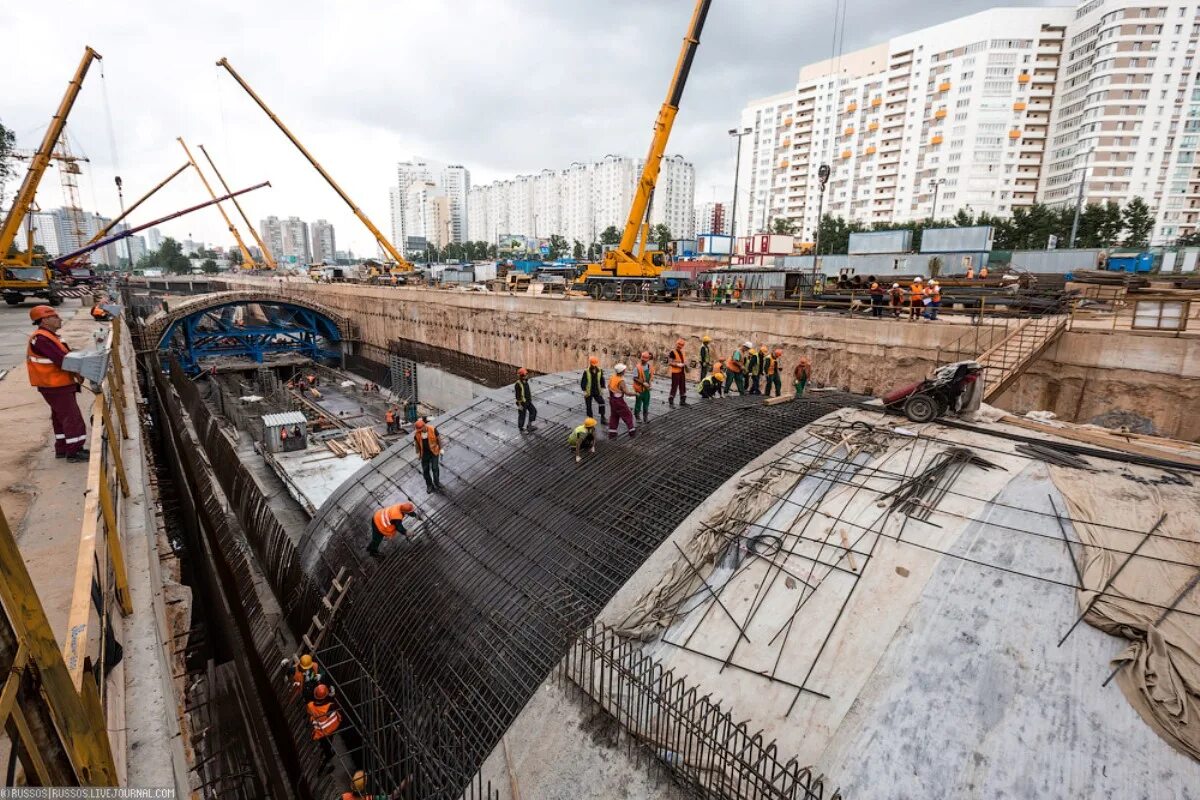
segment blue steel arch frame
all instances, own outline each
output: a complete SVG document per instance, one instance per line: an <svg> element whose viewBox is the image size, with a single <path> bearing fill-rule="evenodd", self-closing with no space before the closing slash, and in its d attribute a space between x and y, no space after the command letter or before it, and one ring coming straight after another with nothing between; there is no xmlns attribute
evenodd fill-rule
<svg viewBox="0 0 1200 800"><path fill-rule="evenodd" d="M167 352L175 352L182 368L190 374L201 372L200 362L204 359L218 357L245 357L262 364L267 355L279 353L295 353L316 360L341 358L342 334L337 322L330 317L303 306L280 300L258 299L254 300L234 299L227 303L205 307L171 322L159 337L158 348L164 359ZM235 324L233 309L247 305L258 305L266 314L269 322L252 326ZM182 347L176 342L177 334L182 337ZM338 347L322 346L322 340Z"/></svg>

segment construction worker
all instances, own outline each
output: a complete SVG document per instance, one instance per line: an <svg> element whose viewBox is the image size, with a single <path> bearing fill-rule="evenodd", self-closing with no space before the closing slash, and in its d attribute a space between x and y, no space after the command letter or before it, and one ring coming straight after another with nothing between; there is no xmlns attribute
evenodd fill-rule
<svg viewBox="0 0 1200 800"><path fill-rule="evenodd" d="M385 414L385 418L387 434L391 435L395 433L397 424L396 413L393 407L389 407Z"/></svg>
<svg viewBox="0 0 1200 800"><path fill-rule="evenodd" d="M587 448L591 453L595 454L595 436L597 421L593 418L589 417L569 434L567 441L568 445L574 449L576 463L580 463L582 459L582 451Z"/></svg>
<svg viewBox="0 0 1200 800"><path fill-rule="evenodd" d="M675 342L675 347L671 352L669 365L671 381L671 387L668 400L670 406L674 406L675 397L678 390L681 407L687 406L686 391L686 374L687 362L685 350L685 339L680 338Z"/></svg>
<svg viewBox="0 0 1200 800"><path fill-rule="evenodd" d="M725 376L718 367L717 370L706 376L700 381L698 390L702 399L709 399L724 394L724 386Z"/></svg>
<svg viewBox="0 0 1200 800"><path fill-rule="evenodd" d="M102 307L98 301L93 306L90 313L93 320L97 322L107 322L112 320L112 316L104 309Z"/></svg>
<svg viewBox="0 0 1200 800"><path fill-rule="evenodd" d="M431 493L443 490L440 481L440 457L442 449L435 426L429 425L423 417L415 423L414 443L416 448L416 452L421 462L422 471L427 487L427 491Z"/></svg>
<svg viewBox="0 0 1200 800"><path fill-rule="evenodd" d="M931 279L926 285L924 291L925 318L929 321L937 321L937 312L941 302L940 287L936 279Z"/></svg>
<svg viewBox="0 0 1200 800"><path fill-rule="evenodd" d="M286 659L283 662L282 667L285 673L291 672L290 686L292 691L291 697L293 701L302 695L304 702L311 701L317 685L325 682L325 675L311 654L305 653L294 663Z"/></svg>
<svg viewBox="0 0 1200 800"><path fill-rule="evenodd" d="M910 289L911 293L910 298L910 309L909 322L918 319L922 312L924 292L923 277L917 276L912 282Z"/></svg>
<svg viewBox="0 0 1200 800"><path fill-rule="evenodd" d="M975 271L973 266L968 266L965 276L967 280L973 280L975 277Z"/></svg>
<svg viewBox="0 0 1200 800"><path fill-rule="evenodd" d="M765 379L766 391L765 396L770 398L773 388L777 397L781 396L781 389L780 368L779 359L782 355L782 349L776 349L771 353L767 353L763 355L764 361L763 373Z"/></svg>
<svg viewBox="0 0 1200 800"><path fill-rule="evenodd" d="M633 390L635 397L634 408L633 412L635 420L648 421L648 413L650 402L652 383L654 375L654 368L651 362L651 354L647 351L643 351L640 355L639 361L634 365Z"/></svg>
<svg viewBox="0 0 1200 800"><path fill-rule="evenodd" d="M979 271L979 279L987 279L989 272L988 267L984 264Z"/></svg>
<svg viewBox="0 0 1200 800"><path fill-rule="evenodd" d="M621 420L625 422L631 438L636 436L636 429L634 417L627 404L625 399L630 393L623 376L627 369L625 364L619 363L614 366L614 375L610 377L608 386L609 390L609 403L611 411L608 426L608 438L615 438L618 434Z"/></svg>
<svg viewBox="0 0 1200 800"><path fill-rule="evenodd" d="M331 738L340 726L341 717L333 702L333 691L326 684L322 683L315 688L313 699L307 703L306 707L309 717L313 740L317 742L320 748L325 762L332 760L334 753Z"/></svg>
<svg viewBox="0 0 1200 800"><path fill-rule="evenodd" d="M350 791L342 793L341 800L399 800L411 782L411 776L405 777L399 786L389 794L375 793L369 792L367 775L364 771L358 770L352 775L350 783Z"/></svg>
<svg viewBox="0 0 1200 800"><path fill-rule="evenodd" d="M882 318L883 311L885 292L882 286L876 281L870 284L869 292L871 304L871 313L874 318Z"/></svg>
<svg viewBox="0 0 1200 800"><path fill-rule="evenodd" d="M586 412L588 417L593 417L593 401L598 407L598 415L601 425L607 424L603 391L605 384L604 372L599 365L599 358L595 356L590 356L588 365L581 379L580 386L584 393Z"/></svg>
<svg viewBox="0 0 1200 800"><path fill-rule="evenodd" d="M807 384L811 376L811 361L806 357L800 357L794 371L794 379L795 397L798 399L803 396Z"/></svg>
<svg viewBox="0 0 1200 800"><path fill-rule="evenodd" d="M897 319L900 318L904 297L904 290L900 287L899 283L893 283L889 291L890 305L893 317Z"/></svg>
<svg viewBox="0 0 1200 800"><path fill-rule="evenodd" d="M515 385L515 398L518 411L518 426L519 432L532 432L536 430L534 426L538 413L533 403L528 378L528 370L522 367L517 371L518 379ZM528 416L528 425L525 423Z"/></svg>
<svg viewBox="0 0 1200 800"><path fill-rule="evenodd" d="M747 394L752 395L758 393L759 369L759 352L751 346L744 360L745 374L745 381L747 388Z"/></svg>
<svg viewBox="0 0 1200 800"><path fill-rule="evenodd" d="M414 504L406 501L377 509L372 516L371 540L367 548L368 555L376 556L380 555L379 548L384 539L392 539L397 532L409 537L402 521L409 515L420 518L416 512Z"/></svg>
<svg viewBox="0 0 1200 800"><path fill-rule="evenodd" d="M752 387L749 394L762 395L761 384L761 380L766 374L766 365L769 355L769 348L765 345L761 345L757 354L756 358L753 359L754 370L752 376Z"/></svg>
<svg viewBox="0 0 1200 800"><path fill-rule="evenodd" d="M711 337L707 335L702 337L702 344L699 353L699 360L700 378L702 379L712 371L713 363L710 344L711 344Z"/></svg>
<svg viewBox="0 0 1200 800"><path fill-rule="evenodd" d="M70 348L56 336L63 323L55 310L50 305L37 305L30 310L30 317L34 325L38 326L28 341L27 352L27 371L30 385L36 388L50 407L52 426L55 436L55 453L57 458L64 458L75 463L89 461L89 451L84 447L87 437L87 428L78 406L76 396L80 389L81 377L62 368L63 360Z"/></svg>
<svg viewBox="0 0 1200 800"><path fill-rule="evenodd" d="M729 394L731 384L736 386L739 395L744 395L746 386L744 370L744 365L748 358L749 353L752 347L752 343L746 341L740 348L735 350L725 364L726 370L726 378L724 386L724 394Z"/></svg>

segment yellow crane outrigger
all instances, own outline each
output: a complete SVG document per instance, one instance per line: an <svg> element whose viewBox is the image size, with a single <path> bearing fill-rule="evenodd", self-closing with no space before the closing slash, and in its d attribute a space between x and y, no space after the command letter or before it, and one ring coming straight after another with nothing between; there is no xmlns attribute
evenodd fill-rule
<svg viewBox="0 0 1200 800"><path fill-rule="evenodd" d="M602 263L587 264L575 285L585 288L596 298L613 299L630 294L630 289L640 293L659 278L669 263L669 256L660 250L646 250L649 220L653 196L670 135L712 0L697 0L693 15L666 98L656 120L651 144L619 244L604 253Z"/></svg>
<svg viewBox="0 0 1200 800"><path fill-rule="evenodd" d="M17 305L28 297L42 297L52 305L59 305L62 300L54 285L52 270L44 264L35 266L33 260L33 228L28 226L25 252L10 257L9 253L14 246L22 224L34 209L38 187L50 163L56 147L92 62L102 58L94 49L86 46L84 54L61 102L33 158L14 200L13 204L0 229L0 293L8 304Z"/></svg>
<svg viewBox="0 0 1200 800"><path fill-rule="evenodd" d="M300 142L231 65L226 57L215 63L227 70L233 78L267 115L336 192L374 237L379 245L394 262L392 272L411 272L415 267L402 255Z"/></svg>

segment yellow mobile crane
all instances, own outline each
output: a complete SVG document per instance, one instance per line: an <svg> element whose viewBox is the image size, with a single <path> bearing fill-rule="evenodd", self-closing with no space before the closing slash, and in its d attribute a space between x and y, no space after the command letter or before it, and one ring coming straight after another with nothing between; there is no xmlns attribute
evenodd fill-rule
<svg viewBox="0 0 1200 800"><path fill-rule="evenodd" d="M0 229L0 293L9 305L18 305L27 297L43 298L52 305L59 305L62 300L53 281L53 271L44 263L35 265L33 254L33 228L28 224L24 253L13 253L20 228L34 209L38 187L49 165L71 110L79 94L84 79L93 61L103 58L93 49L86 46L84 54L61 102L33 158L14 200L13 204Z"/></svg>
<svg viewBox="0 0 1200 800"><path fill-rule="evenodd" d="M389 269L393 274L413 272L414 267L393 245L308 151L231 65L227 59L223 57L216 63L227 70L233 78L267 115L336 192L374 237L381 248L394 262Z"/></svg>
<svg viewBox="0 0 1200 800"><path fill-rule="evenodd" d="M220 203L216 202L216 206L238 246L245 264L254 264L254 258L246 246L238 231ZM181 144L190 163L213 200L216 201L217 196L193 157L182 137L177 137L177 141Z"/></svg>
<svg viewBox="0 0 1200 800"><path fill-rule="evenodd" d="M277 265L272 255L248 217L238 200L234 197L232 201L257 244L262 255L263 263L259 264L252 262L243 265L243 269L264 269L275 270ZM231 189L215 165L215 164L202 143L199 147L225 191L230 194Z"/></svg>
<svg viewBox="0 0 1200 800"><path fill-rule="evenodd" d="M575 283L588 291L596 298L613 299L656 291L663 272L669 263L668 255L662 251L646 249L651 204L663 158L712 0L697 0L694 12L665 101L660 110L654 126L654 134L619 245L605 252L601 263L588 264Z"/></svg>

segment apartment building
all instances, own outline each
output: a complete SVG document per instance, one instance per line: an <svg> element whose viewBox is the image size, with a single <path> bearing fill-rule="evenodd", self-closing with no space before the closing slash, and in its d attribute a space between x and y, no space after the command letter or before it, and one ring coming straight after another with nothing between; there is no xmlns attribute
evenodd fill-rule
<svg viewBox="0 0 1200 800"><path fill-rule="evenodd" d="M428 237L425 231L412 230L407 227L406 220L417 218L426 219L425 211L410 208L411 190L416 184L421 187L420 196L424 197L425 185L431 183L445 194L449 211L449 235L452 241L460 243L468 239L470 210L469 198L471 189L470 171L461 165L449 165L416 156L410 161L397 164L397 184L389 189L389 202L392 224L392 242L402 250L422 249ZM444 238L440 231L437 238Z"/></svg>
<svg viewBox="0 0 1200 800"><path fill-rule="evenodd" d="M724 235L729 233L727 225L727 211L724 203L716 202L708 202L696 206L695 213L695 231L697 235L711 234Z"/></svg>
<svg viewBox="0 0 1200 800"><path fill-rule="evenodd" d="M336 248L334 226L321 218L309 226L311 238L311 252L314 262L321 262L329 264L336 263Z"/></svg>
<svg viewBox="0 0 1200 800"><path fill-rule="evenodd" d="M1045 149L1066 30L1076 13L1069 7L995 8L903 35L849 54L802 67L794 90L749 103L741 121L754 132L744 140L737 223L739 231L767 230L776 218L789 218L801 236L812 237L821 203L825 213L864 223L951 216L960 209L1003 215L1037 200L1043 177ZM829 164L832 173L822 199L817 175L820 164Z"/></svg>

